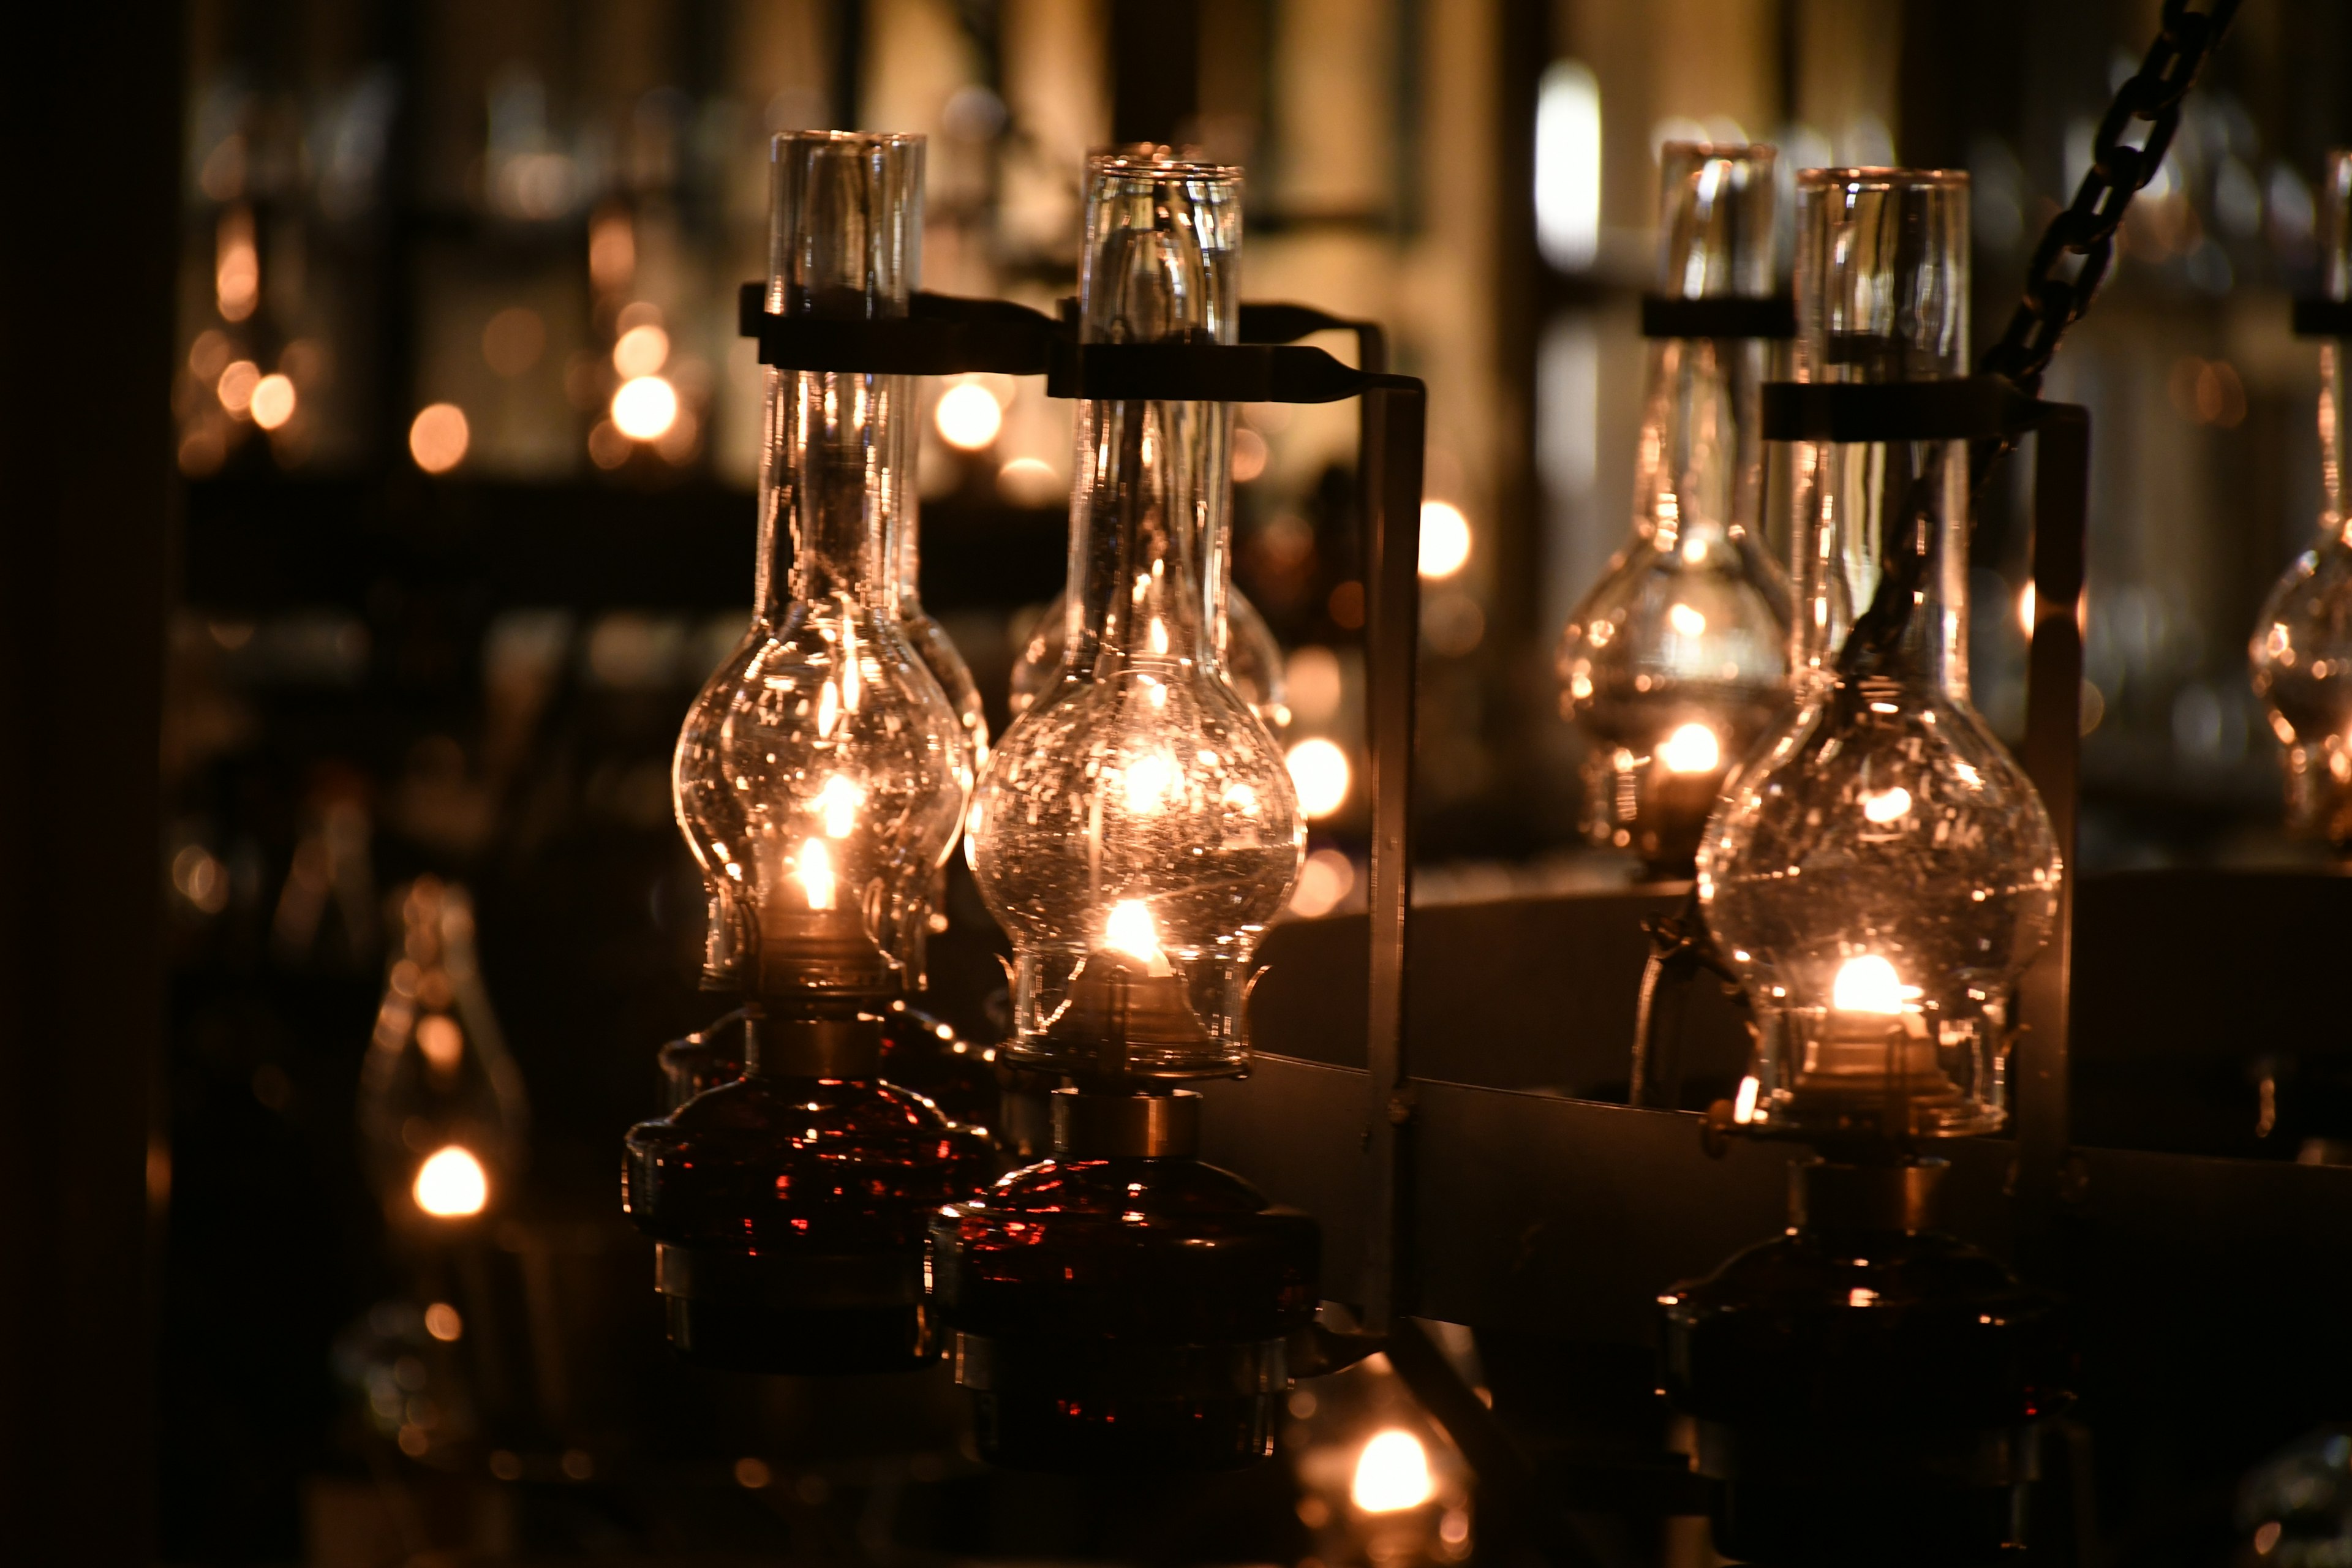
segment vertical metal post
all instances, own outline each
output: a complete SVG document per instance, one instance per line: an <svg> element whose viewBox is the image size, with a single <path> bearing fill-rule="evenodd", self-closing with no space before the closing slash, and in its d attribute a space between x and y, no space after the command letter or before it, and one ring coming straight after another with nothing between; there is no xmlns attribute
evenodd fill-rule
<svg viewBox="0 0 2352 1568"><path fill-rule="evenodd" d="M2090 422L2085 409L2070 405L2040 405L2034 474L2034 525L2032 566L2034 598L2023 763L2048 811L2063 862L2056 918L2050 945L2023 978L2020 990L2021 1027L2014 1057L2019 1253L2029 1272L2045 1272L2060 1212L2070 1141L2068 1039L2083 657L2080 608L2084 590Z"/></svg>
<svg viewBox="0 0 2352 1568"><path fill-rule="evenodd" d="M1369 878L1370 942L1367 1242L1362 1306L1366 1329L1381 1333L1412 1304L1406 1255L1410 1228L1409 1133L1412 1112L1405 1032L1405 965L1411 879L1411 778L1414 751L1419 603L1418 549L1426 401L1421 384L1400 379L1363 394L1361 470L1367 540L1367 608L1368 742L1372 830Z"/></svg>

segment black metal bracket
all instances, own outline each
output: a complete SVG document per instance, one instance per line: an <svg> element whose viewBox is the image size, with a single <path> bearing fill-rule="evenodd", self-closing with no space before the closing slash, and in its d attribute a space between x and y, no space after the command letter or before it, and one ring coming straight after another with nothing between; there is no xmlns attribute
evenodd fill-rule
<svg viewBox="0 0 2352 1568"><path fill-rule="evenodd" d="M2345 340L2352 338L2352 300L2320 297L2304 297L2293 300L2292 330L2297 337Z"/></svg>
<svg viewBox="0 0 2352 1568"><path fill-rule="evenodd" d="M1792 295L1682 297L1649 294L1641 301L1641 332L1644 338L1701 338L1787 340L1796 336L1796 312Z"/></svg>

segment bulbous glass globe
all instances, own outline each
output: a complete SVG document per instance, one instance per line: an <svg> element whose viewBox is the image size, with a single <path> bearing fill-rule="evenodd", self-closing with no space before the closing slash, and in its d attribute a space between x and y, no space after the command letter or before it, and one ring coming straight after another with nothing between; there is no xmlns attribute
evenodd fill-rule
<svg viewBox="0 0 2352 1568"><path fill-rule="evenodd" d="M1755 1127L1822 1138L1919 1139L1992 1131L2000 1124L2011 994L2021 972L2047 940L2056 910L2060 862L2049 818L2030 782L1968 706L1943 695L1865 680L1836 690L1806 708L1742 776L1710 826L1698 857L1700 900L1718 947L1739 971L1762 1031L1752 1088L1743 1087L1739 1119Z"/></svg>
<svg viewBox="0 0 2352 1568"><path fill-rule="evenodd" d="M939 685L908 644L896 616L846 596L793 602L781 623L758 627L698 694L682 728L672 771L677 816L715 903L709 973L776 995L838 988L867 994L890 989L919 952L931 879L950 849L971 780L964 763L966 737ZM859 938L878 952L887 982L877 987L869 972L826 984L826 959L793 974L793 962L835 943L856 949Z"/></svg>

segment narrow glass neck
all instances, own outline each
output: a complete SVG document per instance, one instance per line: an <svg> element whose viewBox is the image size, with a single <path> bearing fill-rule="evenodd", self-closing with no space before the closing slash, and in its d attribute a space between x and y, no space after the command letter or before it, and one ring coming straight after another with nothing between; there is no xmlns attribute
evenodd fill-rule
<svg viewBox="0 0 2352 1568"><path fill-rule="evenodd" d="M1872 675L1965 701L1968 696L1967 622L1968 462L1963 442L1800 444L1793 452L1792 579L1799 595L1790 651L1801 691L1834 680L1853 623L1879 594L1890 558L1915 552L1925 558L1900 638L1872 663ZM1940 379L1968 374L1968 184L1965 173L1873 169L1803 171L1797 197L1797 380L1874 384Z"/></svg>
<svg viewBox="0 0 2352 1568"><path fill-rule="evenodd" d="M2347 404L2347 393L2352 393L2352 368L2344 341L2324 339L2321 350L2321 390L2318 416L2326 528L2332 532L2343 531L2348 522L2345 477ZM2352 149L2330 152L2321 205L2322 287L2326 298L2338 300L2352 299Z"/></svg>
<svg viewBox="0 0 2352 1568"><path fill-rule="evenodd" d="M1232 406L1223 403L1085 401L1078 409L1064 668L1075 674L1178 662L1220 668L1226 551L1230 541ZM1233 169L1135 155L1098 154L1091 158L1081 277L1081 336L1088 342L1233 342L1237 336L1241 176Z"/></svg>
<svg viewBox="0 0 2352 1568"><path fill-rule="evenodd" d="M773 625L793 602L844 597L894 615L900 575L897 556L914 458L914 382L909 376L768 370L761 474L757 592L760 616ZM903 317L919 281L923 139L913 136L792 132L774 138L772 155L772 222L767 309L782 314L850 320Z"/></svg>
<svg viewBox="0 0 2352 1568"><path fill-rule="evenodd" d="M1662 552L1696 544L1702 550L1734 531L1754 529L1760 515L1761 447L1757 418L1766 350L1758 340L1666 339L1653 344L1637 481L1636 532ZM1664 150L1658 292L1672 298L1755 296L1769 292L1771 279L1774 151L1772 147L1669 142Z"/></svg>

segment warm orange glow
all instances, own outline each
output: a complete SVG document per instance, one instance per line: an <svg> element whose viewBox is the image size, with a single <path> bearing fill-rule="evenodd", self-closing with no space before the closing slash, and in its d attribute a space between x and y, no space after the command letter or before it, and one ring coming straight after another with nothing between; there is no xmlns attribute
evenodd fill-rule
<svg viewBox="0 0 2352 1568"><path fill-rule="evenodd" d="M240 359L228 364L222 372L215 389L224 409L234 416L249 415L252 397L262 377L257 366L252 361Z"/></svg>
<svg viewBox="0 0 2352 1568"><path fill-rule="evenodd" d="M1303 814L1310 819L1319 819L1336 813L1346 803L1351 785L1351 769L1347 755L1337 744L1324 738L1304 740L1289 749L1286 759Z"/></svg>
<svg viewBox="0 0 2352 1568"><path fill-rule="evenodd" d="M1442 579L1453 576L1465 565L1472 549L1472 529L1464 512L1451 502L1433 500L1424 502L1421 513L1421 533L1418 566L1420 575L1425 579Z"/></svg>
<svg viewBox="0 0 2352 1568"><path fill-rule="evenodd" d="M419 1049L435 1073L444 1076L455 1073L462 1062L464 1052L464 1032L453 1018L442 1014L428 1014L419 1019L415 1027L415 1037Z"/></svg>
<svg viewBox="0 0 2352 1568"><path fill-rule="evenodd" d="M864 792L845 776L835 775L829 778L812 804L820 816L827 836L836 840L847 837L856 827L858 809L864 803Z"/></svg>
<svg viewBox="0 0 2352 1568"><path fill-rule="evenodd" d="M803 842L796 862L795 876L802 885L811 910L830 910L835 907L835 876L829 853L822 840L812 838Z"/></svg>
<svg viewBox="0 0 2352 1568"><path fill-rule="evenodd" d="M1146 963L1150 975L1169 976L1174 973L1159 942L1156 926L1145 901L1129 899L1115 904L1106 921L1104 945Z"/></svg>
<svg viewBox="0 0 2352 1568"><path fill-rule="evenodd" d="M462 1336L463 1325L461 1315L456 1308L448 1303L436 1301L427 1307L424 1315L425 1327L434 1339L446 1342L454 1342Z"/></svg>
<svg viewBox="0 0 2352 1568"><path fill-rule="evenodd" d="M657 324L646 323L635 326L621 334L614 344L612 358L615 369L625 379L649 376L659 371L667 362L670 352L670 340L665 330Z"/></svg>
<svg viewBox="0 0 2352 1568"><path fill-rule="evenodd" d="M280 372L259 377L252 388L247 408L256 425L265 430L275 430L286 425L296 410L298 400L295 385L289 377Z"/></svg>
<svg viewBox="0 0 2352 1568"><path fill-rule="evenodd" d="M1061 496L1064 487L1062 479L1050 464L1035 457L1017 457L1007 461L999 470L997 484L1000 492L1006 500L1016 505L1036 507L1049 504Z"/></svg>
<svg viewBox="0 0 2352 1568"><path fill-rule="evenodd" d="M1874 824L1886 824L1899 819L1911 810L1913 800L1908 791L1901 786L1894 786L1880 792L1864 792L1860 798L1863 813L1866 819Z"/></svg>
<svg viewBox="0 0 2352 1568"><path fill-rule="evenodd" d="M462 409L451 403L435 403L421 410L413 421L409 436L409 447L415 464L427 473L439 474L452 470L465 459L470 440L469 426Z"/></svg>
<svg viewBox="0 0 2352 1568"><path fill-rule="evenodd" d="M1842 1012L1893 1016L1903 1013L1906 1000L1920 994L1918 988L1904 984L1897 971L1887 959L1875 954L1864 953L1844 961L1833 979L1832 1006Z"/></svg>
<svg viewBox="0 0 2352 1568"><path fill-rule="evenodd" d="M964 382L949 387L942 395L934 412L934 423L942 441L961 450L976 451L986 447L995 441L1003 426L1003 409L989 387L975 382Z"/></svg>
<svg viewBox="0 0 2352 1568"><path fill-rule="evenodd" d="M217 230L215 273L216 305L222 319L234 322L246 321L253 314L258 300L259 268L253 218L249 208L238 205L223 213Z"/></svg>
<svg viewBox="0 0 2352 1568"><path fill-rule="evenodd" d="M1683 774L1703 773L1713 771L1720 763L1720 745L1713 731L1704 724L1693 722L1682 726L1672 732L1657 750L1658 760L1672 773Z"/></svg>
<svg viewBox="0 0 2352 1568"><path fill-rule="evenodd" d="M1368 1441L1359 1458L1352 1480L1351 1500L1359 1510L1370 1513L1394 1512L1414 1508L1429 1500L1436 1489L1423 1445L1414 1435L1402 1429L1393 1428L1380 1432Z"/></svg>
<svg viewBox="0 0 2352 1568"><path fill-rule="evenodd" d="M473 1153L461 1145L452 1144L439 1150L425 1161L415 1180L412 1195L418 1207L426 1214L439 1218L461 1218L479 1214L487 1205L489 1192L486 1171Z"/></svg>
<svg viewBox="0 0 2352 1568"><path fill-rule="evenodd" d="M668 432L679 415L679 405L675 388L663 377L647 374L626 381L614 394L610 409L612 422L624 436L639 442L655 442Z"/></svg>

